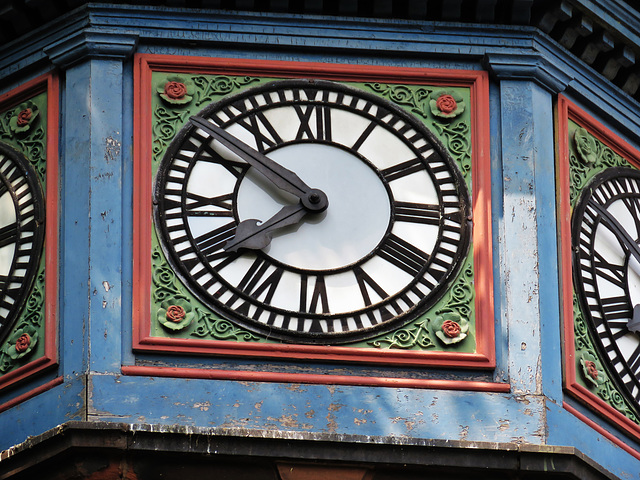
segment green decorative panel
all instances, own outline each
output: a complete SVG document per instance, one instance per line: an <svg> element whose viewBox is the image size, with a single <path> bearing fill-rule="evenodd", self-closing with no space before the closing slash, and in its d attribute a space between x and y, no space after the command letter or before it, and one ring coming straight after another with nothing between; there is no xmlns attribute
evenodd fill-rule
<svg viewBox="0 0 640 480"><path fill-rule="evenodd" d="M31 287L25 294L26 298L18 317L0 345L0 381L4 375L46 355L45 348L45 262L44 255L40 255L40 260L36 266L35 278ZM10 147L26 158L37 175L36 181L40 184L42 191L46 193L47 137L47 92L38 94L17 105L0 112L0 143ZM44 252L44 245L40 244L37 248Z"/></svg>
<svg viewBox="0 0 640 480"><path fill-rule="evenodd" d="M476 352L476 327L473 247L471 243L456 277L452 279L446 291L435 305L425 313L396 329L365 340L341 344L342 346L373 350L447 351L470 353ZM279 343L280 341L243 328L211 311L193 295L169 265L155 229L152 233L152 249L151 308L150 337L228 341L248 343ZM399 85L382 83L352 82L344 85L392 101L417 118L431 131L453 158L468 190L472 189L471 91L466 87L449 87L422 85ZM152 172L155 179L160 164L172 141L189 119L213 102L277 79L240 76L156 72L152 73Z"/></svg>

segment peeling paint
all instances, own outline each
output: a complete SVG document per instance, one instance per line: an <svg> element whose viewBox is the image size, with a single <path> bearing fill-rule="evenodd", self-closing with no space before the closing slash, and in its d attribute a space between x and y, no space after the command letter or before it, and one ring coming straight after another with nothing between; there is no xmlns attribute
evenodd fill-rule
<svg viewBox="0 0 640 480"><path fill-rule="evenodd" d="M105 139L105 153L104 158L107 163L118 159L120 155L121 147L121 143L117 140L110 136Z"/></svg>
<svg viewBox="0 0 640 480"><path fill-rule="evenodd" d="M203 411L208 411L212 404L211 403L207 401L208 402L196 403L193 406L193 408L201 409L199 410Z"/></svg>
<svg viewBox="0 0 640 480"><path fill-rule="evenodd" d="M499 423L498 428L499 431L506 431L508 428L509 430L510 423L511 422L507 419L499 419L498 422Z"/></svg>
<svg viewBox="0 0 640 480"><path fill-rule="evenodd" d="M284 415L284 414L278 418L271 417L267 417L268 421L278 422L281 427L290 428L297 428L299 425L295 414L291 415Z"/></svg>
<svg viewBox="0 0 640 480"><path fill-rule="evenodd" d="M298 384L291 384L293 385L289 385L285 386L286 389L292 391L302 393L306 392L306 389L302 388L302 385Z"/></svg>

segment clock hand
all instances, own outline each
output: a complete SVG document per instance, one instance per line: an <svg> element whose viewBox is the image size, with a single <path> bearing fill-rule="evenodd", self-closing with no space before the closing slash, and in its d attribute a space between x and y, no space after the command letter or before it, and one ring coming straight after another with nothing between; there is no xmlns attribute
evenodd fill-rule
<svg viewBox="0 0 640 480"><path fill-rule="evenodd" d="M328 206L328 200L324 192L318 189L312 189L293 172L287 169L233 136L218 126L200 117L192 116L190 122L202 129L263 174L269 180L277 187L298 197L306 210L314 212L323 212Z"/></svg>
<svg viewBox="0 0 640 480"><path fill-rule="evenodd" d="M627 329L631 332L633 332L640 335L640 304L634 305L632 318L627 324Z"/></svg>
<svg viewBox="0 0 640 480"><path fill-rule="evenodd" d="M640 262L640 248L628 233L624 227L618 222L616 218L601 205L594 202L589 205L600 214L613 232L626 246L631 254L635 257L638 262Z"/></svg>
<svg viewBox="0 0 640 480"><path fill-rule="evenodd" d="M233 252L241 248L245 248L257 250L265 247L270 244L273 231L284 227L298 223L308 212L301 202L296 205L290 205L284 206L281 210L268 220L262 223L255 219L248 219L240 222L236 228L235 236L225 244L224 250Z"/></svg>

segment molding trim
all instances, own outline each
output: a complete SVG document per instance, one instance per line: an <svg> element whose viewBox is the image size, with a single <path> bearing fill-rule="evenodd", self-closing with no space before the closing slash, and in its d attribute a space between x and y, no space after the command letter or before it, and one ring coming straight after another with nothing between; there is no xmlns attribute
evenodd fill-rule
<svg viewBox="0 0 640 480"><path fill-rule="evenodd" d="M565 90L573 78L564 71L544 58L541 54L522 54L518 55L496 54L487 53L484 58L484 65L492 74L497 80L531 80L553 93L559 93Z"/></svg>
<svg viewBox="0 0 640 480"><path fill-rule="evenodd" d="M444 470L449 476L470 475L479 480L485 480L511 474L542 479L561 478L569 480L613 480L618 478L573 447L428 439L413 439L402 437L376 437L351 435L256 431L230 428L203 428L182 426L71 421L28 440L0 454L0 478L9 475L16 479L39 478L38 474L46 473L47 478L70 478L70 473L82 471L83 478L90 473L87 468L100 469L102 476L113 466L115 479L118 467L128 465L132 470L148 472L148 479L171 470L193 475L201 474L233 478L229 472L238 471L257 479L274 479L274 470L283 462L292 465L303 462L321 467L348 467L356 465L371 471L371 479L404 477L409 470L423 476L441 475Z"/></svg>
<svg viewBox="0 0 640 480"><path fill-rule="evenodd" d="M132 55L137 47L138 35L124 34L100 33L89 31L80 31L75 34L46 47L44 51L54 65L60 68L65 69L81 61L88 59L115 60L124 61Z"/></svg>

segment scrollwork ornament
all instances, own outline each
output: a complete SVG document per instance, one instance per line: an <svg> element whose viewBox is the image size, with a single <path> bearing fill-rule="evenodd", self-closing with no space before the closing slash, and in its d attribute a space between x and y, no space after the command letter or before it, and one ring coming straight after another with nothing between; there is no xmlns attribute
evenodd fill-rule
<svg viewBox="0 0 640 480"><path fill-rule="evenodd" d="M200 309L196 307L196 326L191 335L202 338L209 337L217 340L221 340L241 342L253 342L260 341L260 338L247 331L237 327L230 322L226 320L218 318L212 318L212 316Z"/></svg>
<svg viewBox="0 0 640 480"><path fill-rule="evenodd" d="M199 106L205 103L209 103L213 101L218 97L228 94L251 83L258 82L258 78L248 76L240 77L235 77L220 75L215 77L199 76L193 77L192 81L198 89L195 95L195 105Z"/></svg>
<svg viewBox="0 0 640 480"><path fill-rule="evenodd" d="M412 112L418 114L424 118L428 118L428 112L430 111L429 102L429 97L432 91L425 87L418 87L412 88L400 85L393 85L377 83L367 83L365 85L398 105L408 106Z"/></svg>
<svg viewBox="0 0 640 480"><path fill-rule="evenodd" d="M451 154L457 161L464 176L467 177L471 172L471 158L470 129L468 124L464 121L460 121L452 124L436 121L432 122L440 137L445 141L445 145Z"/></svg>
<svg viewBox="0 0 640 480"><path fill-rule="evenodd" d="M434 345L430 338L427 319L417 323L410 327L398 330L380 339L373 341L367 343L370 345L377 348L411 349L414 348L426 349L434 347Z"/></svg>
<svg viewBox="0 0 640 480"><path fill-rule="evenodd" d="M630 167L629 162L598 140L585 129L578 127L573 134L574 141L572 145L574 151L571 151L569 155L570 175L570 201L572 206L575 204L581 191L595 175L608 168L615 167Z"/></svg>
<svg viewBox="0 0 640 480"><path fill-rule="evenodd" d="M189 110L184 110L176 111L161 105L157 107L154 113L156 120L153 126L154 143L153 148L153 156L154 160L159 161L163 153L182 125L186 122L189 115Z"/></svg>
<svg viewBox="0 0 640 480"><path fill-rule="evenodd" d="M175 274L166 262L161 252L156 248L152 253L153 270L152 277L153 290L152 293L154 301L160 304L171 299L177 299L188 300L187 296L183 294L179 287L176 284L177 280Z"/></svg>

